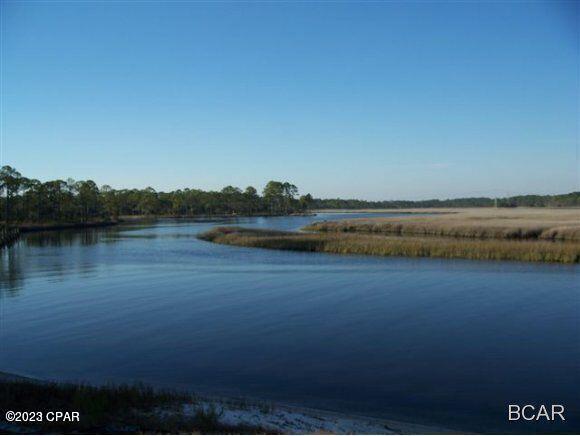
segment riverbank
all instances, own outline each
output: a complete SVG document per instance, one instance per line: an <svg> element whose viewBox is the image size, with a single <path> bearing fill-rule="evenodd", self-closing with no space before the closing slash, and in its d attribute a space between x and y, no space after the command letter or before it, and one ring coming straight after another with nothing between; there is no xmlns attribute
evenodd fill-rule
<svg viewBox="0 0 580 436"><path fill-rule="evenodd" d="M119 221L113 220L105 220L101 221L94 221L74 223L27 223L19 224L16 226L20 231L20 233L25 233L47 231L77 229L92 228L113 226L119 223Z"/></svg>
<svg viewBox="0 0 580 436"><path fill-rule="evenodd" d="M156 221L162 219L190 220L209 219L221 219L247 217L265 217L288 216L312 216L316 214L309 212L303 213L294 213L286 215L270 214L242 215L223 214L211 215L124 215L120 216L116 219L69 223L71 222L25 223L18 223L13 225L12 228L18 229L21 233L45 231L91 228L113 226L118 224Z"/></svg>
<svg viewBox="0 0 580 436"><path fill-rule="evenodd" d="M218 227L200 235L199 239L221 244L270 249L347 254L383 256L427 257L481 260L520 261L537 262L570 263L580 263L580 244L575 242L532 241L526 240L507 240L429 237L391 236L375 234L327 232L323 233L302 233L249 229L237 227Z"/></svg>
<svg viewBox="0 0 580 436"><path fill-rule="evenodd" d="M0 232L0 248L8 247L17 241L21 234L28 233L54 231L77 229L82 229L106 227L113 226L119 223L119 221L94 221L78 223L21 223L7 228L3 226Z"/></svg>
<svg viewBox="0 0 580 436"><path fill-rule="evenodd" d="M148 221L162 219L168 219L185 220L189 219L193 220L206 219L218 219L237 218L260 217L273 217L296 216L313 216L317 214L313 212L295 212L297 213L283 214L260 213L248 215L244 214L219 214L209 215L205 214L191 215L123 215L119 216L119 222L131 222Z"/></svg>
<svg viewBox="0 0 580 436"><path fill-rule="evenodd" d="M99 228L125 224L152 223L163 219L186 220L208 220L223 219L245 217L266 217L289 216L312 216L316 214L308 212L303 213L294 213L287 215L264 214L252 215L195 215L191 216L171 215L132 215L120 216L116 219L84 222L68 223L55 222L51 223L20 223L12 225L7 229L0 227L0 248L7 247L17 241L21 234L39 232L46 232L66 230ZM5 225L0 222L0 226Z"/></svg>
<svg viewBox="0 0 580 436"><path fill-rule="evenodd" d="M160 390L142 385L128 386L94 386L64 383L46 382L0 372L0 409L17 411L30 410L42 411L45 416L49 410L79 411L79 422L46 422L14 423L0 422L0 431L11 433L28 433L33 432L74 434L107 433L151 434L155 433L196 434L445 434L456 433L447 429L374 418L355 416L244 399L212 398L175 391Z"/></svg>

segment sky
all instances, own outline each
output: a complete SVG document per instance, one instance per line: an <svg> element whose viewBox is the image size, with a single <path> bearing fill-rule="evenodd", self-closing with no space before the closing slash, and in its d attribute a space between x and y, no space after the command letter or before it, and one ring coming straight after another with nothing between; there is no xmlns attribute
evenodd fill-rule
<svg viewBox="0 0 580 436"><path fill-rule="evenodd" d="M268 180L289 181L315 196L380 200L565 193L580 189L579 134L580 44L579 3L574 1L335 2L51 1L1 1L1 165L12 165L25 176L43 181L60 178L89 179L118 188L152 188L163 191L187 187L218 190L227 185L262 188Z"/></svg>

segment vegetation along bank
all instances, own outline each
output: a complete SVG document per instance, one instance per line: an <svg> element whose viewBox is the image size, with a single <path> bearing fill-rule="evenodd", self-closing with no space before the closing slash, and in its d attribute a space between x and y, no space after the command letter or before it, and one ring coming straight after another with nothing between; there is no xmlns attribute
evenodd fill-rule
<svg viewBox="0 0 580 436"><path fill-rule="evenodd" d="M229 185L219 191L205 191L198 189L186 188L168 192L158 192L149 187L144 189L114 189L107 185L99 187L93 180L77 181L70 179L43 182L25 177L12 167L4 166L0 170L0 223L30 227L42 225L49 226L56 226L63 223L67 224L116 221L120 218L156 216L187 217L229 215L282 215L306 212L313 198L308 194L299 196L297 187L289 182L271 181L267 183L260 195L254 187L248 186L244 190Z"/></svg>
<svg viewBox="0 0 580 436"><path fill-rule="evenodd" d="M376 234L406 236L433 236L478 239L537 240L580 241L580 209L544 208L515 208L511 209L491 208L473 208L471 209L434 209L438 214L418 216L405 216L378 218L364 218L348 220L315 222L304 230L331 233Z"/></svg>
<svg viewBox="0 0 580 436"><path fill-rule="evenodd" d="M180 391L162 390L143 385L117 385L97 386L78 384L49 382L26 378L0 372L0 408L4 410L33 410L46 416L56 410L78 412L78 419L51 421L47 420L26 422L0 422L0 433L109 434L450 434L455 432L448 429L383 419L348 415L242 398L206 397Z"/></svg>
<svg viewBox="0 0 580 436"><path fill-rule="evenodd" d="M303 233L248 229L237 227L219 227L200 235L201 239L222 244L260 248L344 254L361 254L366 255L453 258L488 260L572 263L580 263L580 210L524 210L510 211L506 214L493 210L469 211L423 217L410 216L406 217L350 220L315 223L305 228L311 233Z"/></svg>
<svg viewBox="0 0 580 436"><path fill-rule="evenodd" d="M260 194L256 188L249 186L243 189L229 185L218 191L207 191L188 187L168 192L161 192L149 187L142 189L114 189L108 185L99 186L91 180L58 179L44 182L26 177L10 166L0 168L0 223L15 225L51 225L114 221L120 218L161 216L184 217L238 215L286 215L316 209L354 209L460 207L490 207L495 205L506 208L515 206L554 207L580 207L580 192L549 196L532 195L495 199L483 197L442 200L400 201L375 201L332 199L315 199L310 194L300 195L295 185L285 181L269 181Z"/></svg>

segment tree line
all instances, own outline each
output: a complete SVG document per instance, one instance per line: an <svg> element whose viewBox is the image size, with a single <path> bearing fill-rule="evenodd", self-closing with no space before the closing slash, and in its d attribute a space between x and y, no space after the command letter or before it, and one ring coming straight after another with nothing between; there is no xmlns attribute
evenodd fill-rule
<svg viewBox="0 0 580 436"><path fill-rule="evenodd" d="M261 196L252 185L244 189L228 186L219 191L207 191L186 188L169 192L158 192L149 187L145 189L114 189L107 185L99 187L93 180L55 180L44 182L22 176L18 171L8 165L0 168L0 222L15 223L53 223L64 222L71 223L113 219L123 216L153 215L159 216L242 215L254 215L258 214L279 215L303 212L307 210L312 200L310 194L299 196L297 187L289 182L271 181L266 184Z"/></svg>
<svg viewBox="0 0 580 436"><path fill-rule="evenodd" d="M299 196L298 188L289 182L269 181L260 195L254 187L249 186L243 190L233 186L227 186L220 191L206 191L188 188L167 192L159 192L150 187L145 189L114 189L107 185L99 186L92 180L75 181L71 179L42 182L22 176L18 171L8 165L0 168L0 222L33 223L65 222L70 223L117 219L121 216L153 215L158 216L273 215L281 215L304 212L310 209L362 209L458 207L580 207L580 192L558 195L530 195L501 198L475 197L443 200L401 201L368 201L352 199L315 199L309 194Z"/></svg>
<svg viewBox="0 0 580 436"><path fill-rule="evenodd" d="M580 207L580 192L572 192L572 193L556 195L525 195L500 198L478 197L473 197L441 200L437 199L414 201L397 200L391 201L368 201L353 199L313 199L311 206L314 209L392 209L415 208L435 208L458 207L570 207Z"/></svg>

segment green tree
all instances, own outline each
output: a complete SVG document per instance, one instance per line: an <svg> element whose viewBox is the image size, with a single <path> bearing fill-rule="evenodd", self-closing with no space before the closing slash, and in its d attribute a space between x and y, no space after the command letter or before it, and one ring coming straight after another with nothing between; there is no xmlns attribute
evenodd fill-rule
<svg viewBox="0 0 580 436"><path fill-rule="evenodd" d="M263 191L263 196L265 201L268 206L271 213L274 214L280 213L284 200L284 186L282 182L274 181L269 181L265 187Z"/></svg>
<svg viewBox="0 0 580 436"><path fill-rule="evenodd" d="M257 190L252 186L248 186L243 193L245 208L245 212L249 215L253 215L256 210L260 207L259 201L260 199Z"/></svg>
<svg viewBox="0 0 580 436"><path fill-rule="evenodd" d="M298 194L298 188L294 185L287 182L282 183L283 197L284 211L287 215L293 208L293 204L295 199L294 197Z"/></svg>
<svg viewBox="0 0 580 436"><path fill-rule="evenodd" d="M88 221L90 218L97 217L99 213L99 191L95 182L91 180L77 182L75 186L78 193L78 200L81 212L81 220L84 222Z"/></svg>
<svg viewBox="0 0 580 436"><path fill-rule="evenodd" d="M299 198L300 210L304 211L308 210L313 202L313 199L310 193L303 195Z"/></svg>
<svg viewBox="0 0 580 436"><path fill-rule="evenodd" d="M0 189L5 193L4 208L4 220L7 225L11 222L11 208L14 196L17 195L22 185L23 179L21 174L13 168L9 166L3 166L0 170Z"/></svg>
<svg viewBox="0 0 580 436"><path fill-rule="evenodd" d="M221 192L224 203L223 203L226 209L226 213L236 213L240 209L242 202L242 193L240 189L236 187L230 185L223 188Z"/></svg>
<svg viewBox="0 0 580 436"><path fill-rule="evenodd" d="M119 198L116 191L112 187L108 185L103 185L100 190L102 201L105 211L107 215L116 219L120 216L120 211Z"/></svg>
<svg viewBox="0 0 580 436"><path fill-rule="evenodd" d="M148 215L152 215L156 213L158 209L158 197L156 192L152 187L148 187L144 190L140 192L140 197L138 204L138 208L141 214Z"/></svg>

